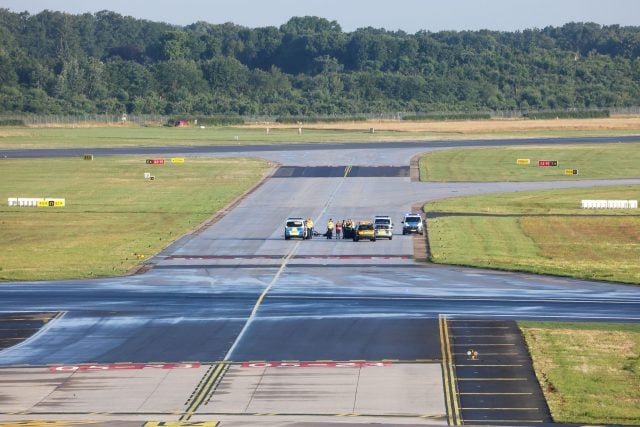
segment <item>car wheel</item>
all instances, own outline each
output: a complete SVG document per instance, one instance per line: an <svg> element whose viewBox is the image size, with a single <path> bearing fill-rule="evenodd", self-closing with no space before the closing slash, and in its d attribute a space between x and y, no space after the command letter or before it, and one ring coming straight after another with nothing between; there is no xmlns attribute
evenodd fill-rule
<svg viewBox="0 0 640 427"><path fill-rule="evenodd" d="M392 236L389 236L389 240L392 240Z"/></svg>

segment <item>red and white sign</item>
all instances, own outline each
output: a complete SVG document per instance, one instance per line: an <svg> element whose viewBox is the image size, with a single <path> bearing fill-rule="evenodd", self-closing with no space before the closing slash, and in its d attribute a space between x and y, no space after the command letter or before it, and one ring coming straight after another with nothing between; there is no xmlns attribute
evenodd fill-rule
<svg viewBox="0 0 640 427"><path fill-rule="evenodd" d="M116 364L94 365L75 365L51 366L48 368L49 372L94 372L101 371L124 370L158 369L185 369L198 368L202 365L200 363L182 364L170 364Z"/></svg>
<svg viewBox="0 0 640 427"><path fill-rule="evenodd" d="M164 165L165 161L164 159L147 159L146 162L146 164L152 164L156 165L160 164Z"/></svg>
<svg viewBox="0 0 640 427"><path fill-rule="evenodd" d="M242 368L316 368L320 367L325 368L349 368L372 367L384 367L391 366L392 362L248 362L241 365Z"/></svg>
<svg viewBox="0 0 640 427"><path fill-rule="evenodd" d="M538 166L541 167L557 167L558 165L558 161L554 160L539 160L538 162Z"/></svg>

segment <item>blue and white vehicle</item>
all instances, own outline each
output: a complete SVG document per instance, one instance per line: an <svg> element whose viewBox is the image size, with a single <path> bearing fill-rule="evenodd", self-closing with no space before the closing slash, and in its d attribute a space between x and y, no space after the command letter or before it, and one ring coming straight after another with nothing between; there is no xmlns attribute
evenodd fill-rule
<svg viewBox="0 0 640 427"><path fill-rule="evenodd" d="M404 235L416 232L423 236L424 232L422 219L421 214L409 213L404 216L404 220L402 221L403 225L403 235Z"/></svg>
<svg viewBox="0 0 640 427"><path fill-rule="evenodd" d="M284 231L284 236L286 241L292 238L299 238L304 239L308 238L308 232L305 223L304 219L300 217L291 217L286 220Z"/></svg>

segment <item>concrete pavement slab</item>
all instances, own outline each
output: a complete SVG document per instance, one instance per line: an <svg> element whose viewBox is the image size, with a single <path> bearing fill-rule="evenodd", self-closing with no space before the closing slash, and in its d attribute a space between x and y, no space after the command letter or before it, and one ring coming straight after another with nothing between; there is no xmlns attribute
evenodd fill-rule
<svg viewBox="0 0 640 427"><path fill-rule="evenodd" d="M438 419L445 416L446 411L444 403L441 365L437 363L347 362L318 362L254 362L232 365L211 399L194 417L200 413L248 415L252 414L297 415L337 415L384 416L389 415L420 417Z"/></svg>

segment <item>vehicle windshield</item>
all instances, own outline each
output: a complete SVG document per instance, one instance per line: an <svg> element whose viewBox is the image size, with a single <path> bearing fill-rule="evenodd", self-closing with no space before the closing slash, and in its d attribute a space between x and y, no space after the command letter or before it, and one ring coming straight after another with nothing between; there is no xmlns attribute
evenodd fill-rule
<svg viewBox="0 0 640 427"><path fill-rule="evenodd" d="M287 221L287 227L302 227L303 225L302 221Z"/></svg>
<svg viewBox="0 0 640 427"><path fill-rule="evenodd" d="M405 223L414 224L420 223L421 221L422 220L418 217L408 217L405 219Z"/></svg>
<svg viewBox="0 0 640 427"><path fill-rule="evenodd" d="M390 228L389 225L383 224L376 224L376 229L388 229Z"/></svg>
<svg viewBox="0 0 640 427"><path fill-rule="evenodd" d="M375 221L376 224L387 224L387 225L391 223L391 220L386 218L377 218Z"/></svg>
<svg viewBox="0 0 640 427"><path fill-rule="evenodd" d="M360 230L373 230L373 225L371 224L361 224L359 227Z"/></svg>

